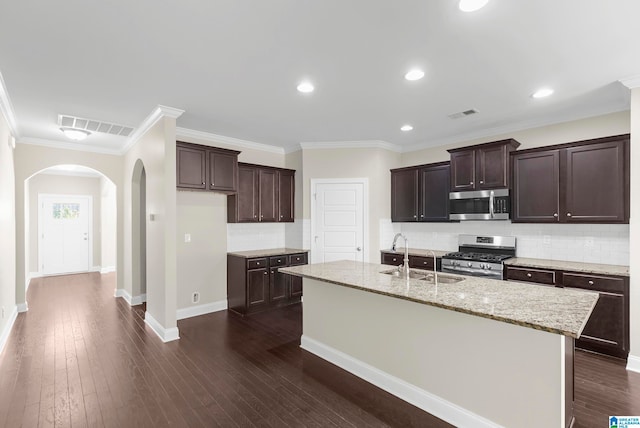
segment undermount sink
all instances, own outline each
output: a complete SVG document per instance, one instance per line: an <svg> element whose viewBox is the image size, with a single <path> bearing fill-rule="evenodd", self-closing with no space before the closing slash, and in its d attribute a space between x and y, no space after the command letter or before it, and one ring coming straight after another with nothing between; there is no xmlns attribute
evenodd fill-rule
<svg viewBox="0 0 640 428"><path fill-rule="evenodd" d="M413 270L409 269L409 279L416 279L431 283L436 283L444 284L457 283L462 281L466 278L462 277L449 275L445 274L437 273L435 278L433 273L425 271ZM380 272L383 274L390 275L394 277L401 278L405 277L404 273L400 270L396 269L392 269L392 270ZM433 280L437 279L437 281Z"/></svg>

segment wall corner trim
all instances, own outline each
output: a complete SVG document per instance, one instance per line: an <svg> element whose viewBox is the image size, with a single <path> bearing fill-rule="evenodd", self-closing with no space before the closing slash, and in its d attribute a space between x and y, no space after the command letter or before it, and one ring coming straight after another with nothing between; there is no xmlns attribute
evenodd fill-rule
<svg viewBox="0 0 640 428"><path fill-rule="evenodd" d="M639 88L640 86L640 73L639 75L631 76L624 78L619 80L620 83L629 89Z"/></svg>
<svg viewBox="0 0 640 428"><path fill-rule="evenodd" d="M24 303L17 304L17 312L20 313L28 312L28 302L25 301Z"/></svg>
<svg viewBox="0 0 640 428"><path fill-rule="evenodd" d="M341 141L319 142L301 142L300 146L302 150L311 149L326 149L365 148L378 148L400 153L402 150L401 146L383 141L379 140L361 140L359 141Z"/></svg>
<svg viewBox="0 0 640 428"><path fill-rule="evenodd" d="M220 311L227 310L228 306L227 300L222 300L191 307L178 309L176 315L178 321L184 319L203 315Z"/></svg>
<svg viewBox="0 0 640 428"><path fill-rule="evenodd" d="M8 340L10 334L12 330L14 324L17 318L18 312L17 307L14 306L10 316L4 328L0 334L0 354L1 354Z"/></svg>
<svg viewBox="0 0 640 428"><path fill-rule="evenodd" d="M182 139L192 139L203 140L214 144L219 143L227 144L233 147L252 149L260 151L275 153L280 154L285 154L285 149L281 147L230 137L206 132L178 127L176 129L176 137Z"/></svg>
<svg viewBox="0 0 640 428"><path fill-rule="evenodd" d="M19 138L18 127L12 103L9 96L3 77L0 71L0 112L5 118L8 124L11 133L14 138Z"/></svg>
<svg viewBox="0 0 640 428"><path fill-rule="evenodd" d="M626 369L629 371L640 373L640 357L631 355L628 356L628 357Z"/></svg>
<svg viewBox="0 0 640 428"><path fill-rule="evenodd" d="M156 334L161 340L165 343L179 339L179 331L177 327L166 329L147 311L145 314L145 322Z"/></svg>
<svg viewBox="0 0 640 428"><path fill-rule="evenodd" d="M161 119L165 117L176 119L182 115L185 111L180 109L159 105L143 121L134 131L128 139L126 144L123 147L120 154L124 155L138 140L143 135Z"/></svg>
<svg viewBox="0 0 640 428"><path fill-rule="evenodd" d="M334 364L376 386L427 412L456 426L465 427L490 428L496 428L500 425L467 410L427 391L389 374L322 343L303 335L300 347Z"/></svg>

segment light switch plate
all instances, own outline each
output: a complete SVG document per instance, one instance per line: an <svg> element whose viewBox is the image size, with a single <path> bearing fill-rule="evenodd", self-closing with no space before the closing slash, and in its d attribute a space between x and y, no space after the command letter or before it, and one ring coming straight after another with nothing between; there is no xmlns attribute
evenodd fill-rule
<svg viewBox="0 0 640 428"><path fill-rule="evenodd" d="M191 235L188 233L187 232L184 236L184 242L187 243L191 242Z"/></svg>

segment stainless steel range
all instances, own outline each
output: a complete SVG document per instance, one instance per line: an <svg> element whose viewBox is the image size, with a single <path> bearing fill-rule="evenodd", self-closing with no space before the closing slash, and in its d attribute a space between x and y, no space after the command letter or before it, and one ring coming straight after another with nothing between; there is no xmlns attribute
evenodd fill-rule
<svg viewBox="0 0 640 428"><path fill-rule="evenodd" d="M488 277L494 279L503 279L503 261L515 256L516 250L516 238L511 236L508 237L496 236L459 235L459 251L446 254L442 258L442 263L441 270L444 272L453 272L466 275Z"/></svg>

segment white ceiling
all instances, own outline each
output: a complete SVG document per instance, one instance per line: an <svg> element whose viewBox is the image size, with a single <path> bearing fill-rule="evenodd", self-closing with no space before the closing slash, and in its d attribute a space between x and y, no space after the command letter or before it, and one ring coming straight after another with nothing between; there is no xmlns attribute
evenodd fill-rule
<svg viewBox="0 0 640 428"><path fill-rule="evenodd" d="M21 140L68 143L56 125L59 113L137 127L158 104L186 110L178 120L178 127L287 148L303 142L384 141L406 150L621 110L629 109L629 92L618 80L640 75L640 0L491 0L485 8L471 14L459 11L456 0L208 0L160 1L4 0L0 9L0 70L13 106ZM128 142L125 137L94 134L82 144L88 148L118 152ZM424 68L426 78L412 83L402 77L412 67ZM529 95L541 86L552 86L556 93L547 99L533 99ZM317 88L313 94L299 94L295 87L303 79L310 79ZM447 115L474 107L480 114L452 121ZM398 128L408 122L415 128L406 134Z"/></svg>

